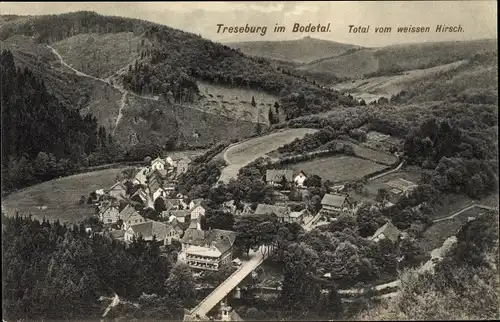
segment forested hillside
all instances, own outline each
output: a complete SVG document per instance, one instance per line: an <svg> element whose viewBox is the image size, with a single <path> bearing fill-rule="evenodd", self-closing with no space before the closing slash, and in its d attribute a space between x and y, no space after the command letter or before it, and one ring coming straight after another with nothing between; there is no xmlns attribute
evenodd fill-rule
<svg viewBox="0 0 500 322"><path fill-rule="evenodd" d="M2 51L0 61L2 73L1 77L2 137L2 176L4 189L32 182L37 178L41 179L64 173L69 169L81 164L89 154L95 151L98 147L107 145L112 140L103 128L98 126L95 118L89 115L83 118L79 115L78 111L66 108L53 96L49 94L43 81L33 75L32 71L26 68L22 70L16 67L12 53L8 51Z"/></svg>
<svg viewBox="0 0 500 322"><path fill-rule="evenodd" d="M185 277L192 277L183 273L187 267L175 266L172 258L160 256L158 244L145 243L141 238L128 246L104 236L87 234L84 224L68 227L57 222L39 221L21 217L6 217L2 215L2 270L3 318L7 320L28 319L48 319L52 320L71 319L98 319L110 301L99 302L101 296L112 297L116 294L123 300L140 303L141 308L147 308L148 298L141 297L142 293L151 294L155 293L161 299L155 303L155 310L145 310L150 314L157 312L154 316L141 316L141 312L136 312L139 319L181 319L183 315L182 306L190 304L189 294L194 291ZM178 292L179 285L183 285L183 292Z"/></svg>

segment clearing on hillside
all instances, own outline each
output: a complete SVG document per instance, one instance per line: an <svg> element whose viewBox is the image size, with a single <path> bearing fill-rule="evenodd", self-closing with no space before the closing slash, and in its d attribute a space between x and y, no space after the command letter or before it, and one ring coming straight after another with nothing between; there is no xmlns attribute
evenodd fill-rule
<svg viewBox="0 0 500 322"><path fill-rule="evenodd" d="M298 138L302 138L307 134L318 132L316 129L296 128L273 133L260 137L253 138L233 145L228 148L223 152L224 160L229 164L222 171L221 176L219 180L225 182L232 178L236 178L240 168L260 157L264 157L268 153L283 145L287 144Z"/></svg>
<svg viewBox="0 0 500 322"><path fill-rule="evenodd" d="M201 99L192 106L205 112L225 116L237 120L259 123L269 124L268 116L270 108L275 114L274 106L275 102L279 101L279 98L265 93L248 89L234 88L206 83L207 82L197 82L200 91ZM252 105L252 97L254 98L256 105L254 108Z"/></svg>
<svg viewBox="0 0 500 322"><path fill-rule="evenodd" d="M285 168L294 170L296 172L303 171L309 175L315 174L319 176L324 180L328 180L332 182L344 182L359 179L371 173L385 169L388 167L363 159L344 155L342 156L336 156L324 157L294 164L286 165Z"/></svg>
<svg viewBox="0 0 500 322"><path fill-rule="evenodd" d="M129 64L133 63L135 59L139 57L140 45L140 37L135 35L131 32L120 32L122 33L100 34L79 34L50 45L59 52L66 62L76 69L93 76L101 78L109 77L122 68Z"/></svg>
<svg viewBox="0 0 500 322"><path fill-rule="evenodd" d="M95 213L95 208L91 205L86 204L80 205L79 201L82 196L88 197L91 192L101 188L106 189L111 187L123 170L130 167L121 167L121 168L101 170L69 176L41 183L13 193L3 200L2 203L8 215L15 215L17 210L20 215L31 214L33 218L41 220L45 217L46 219L51 221L59 219L62 222L74 223L89 217Z"/></svg>

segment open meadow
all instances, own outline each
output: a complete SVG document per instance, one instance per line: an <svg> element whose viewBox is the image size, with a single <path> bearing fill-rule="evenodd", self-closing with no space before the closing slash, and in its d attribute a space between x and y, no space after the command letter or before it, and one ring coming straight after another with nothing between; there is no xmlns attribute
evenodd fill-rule
<svg viewBox="0 0 500 322"><path fill-rule="evenodd" d="M14 215L18 211L20 215L30 214L35 218L41 220L45 218L51 221L58 219L62 222L74 223L91 216L95 212L95 208L91 205L85 204L80 206L79 201L82 195L88 198L90 192L94 191L101 188L105 189L111 187L116 181L116 179L126 167L102 170L78 174L41 183L21 190L13 193L8 196L2 201L3 207L8 215Z"/></svg>
<svg viewBox="0 0 500 322"><path fill-rule="evenodd" d="M309 175L315 174L320 176L324 180L329 180L332 182L344 182L359 179L371 173L382 170L387 167L368 160L363 159L350 156L332 156L328 157L317 158L309 161L287 165L286 168L294 170L295 172L302 171Z"/></svg>
<svg viewBox="0 0 500 322"><path fill-rule="evenodd" d="M282 146L291 142L297 138L302 138L307 134L316 132L316 129L298 128L296 129L288 129L284 131L273 133L260 137L253 138L236 144L231 146L224 151L224 160L229 164L222 171L220 179L221 181L226 182L231 178L236 178L237 175L240 168L260 157L264 157L268 153Z"/></svg>

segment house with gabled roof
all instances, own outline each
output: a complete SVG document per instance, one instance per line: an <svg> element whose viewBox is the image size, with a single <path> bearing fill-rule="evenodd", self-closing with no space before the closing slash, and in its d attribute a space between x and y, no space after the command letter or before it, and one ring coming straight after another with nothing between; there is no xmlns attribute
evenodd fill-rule
<svg viewBox="0 0 500 322"><path fill-rule="evenodd" d="M189 207L188 206L184 201L183 199L179 198L167 198L169 199L165 199L165 204L166 210L181 210L186 209Z"/></svg>
<svg viewBox="0 0 500 322"><path fill-rule="evenodd" d="M132 181L134 185L141 184L139 185L144 185L147 183L147 179L151 171L152 170L148 167L139 168L135 175L133 181Z"/></svg>
<svg viewBox="0 0 500 322"><path fill-rule="evenodd" d="M119 217L123 222L123 230L126 230L125 231L132 225L146 222L146 219L141 216L132 206L128 205L119 213Z"/></svg>
<svg viewBox="0 0 500 322"><path fill-rule="evenodd" d="M186 156L177 161L176 166L177 171L177 175L179 175L186 172L188 170L189 164L193 161L188 157Z"/></svg>
<svg viewBox="0 0 500 322"><path fill-rule="evenodd" d="M153 202L160 196L165 196L165 194L162 188L161 181L160 177L155 176L151 176L149 179L148 186L149 192Z"/></svg>
<svg viewBox="0 0 500 322"><path fill-rule="evenodd" d="M333 215L337 215L344 212L350 212L352 205L350 201L347 196L343 195L333 194L325 194L321 202L322 207L320 211L325 214Z"/></svg>
<svg viewBox="0 0 500 322"><path fill-rule="evenodd" d="M304 171L301 171L295 175L293 180L296 186L300 188L304 187L304 183L307 178L307 176Z"/></svg>
<svg viewBox="0 0 500 322"><path fill-rule="evenodd" d="M174 218L181 223L185 223L186 222L186 218L188 217L190 213L189 210L185 209L186 210L169 210L163 211L161 215L163 219L164 218L168 218L170 221L172 218L173 217Z"/></svg>
<svg viewBox="0 0 500 322"><path fill-rule="evenodd" d="M293 176L293 171L291 170L283 169L285 170L277 169L268 169L270 170L266 170L266 174L265 179L266 179L266 183L273 186L280 186L284 179L287 183L292 183L294 179Z"/></svg>
<svg viewBox="0 0 500 322"><path fill-rule="evenodd" d="M193 220L198 220L205 215L207 208L207 207L206 203L204 199L195 199L190 202L189 207L191 218Z"/></svg>
<svg viewBox="0 0 500 322"><path fill-rule="evenodd" d="M289 208L285 206L280 206L265 204L258 204L258 205L254 212L255 215L263 215L268 214L268 215L272 214L276 215L281 222L289 222L290 220L290 214L291 212Z"/></svg>
<svg viewBox="0 0 500 322"><path fill-rule="evenodd" d="M116 182L112 187L108 189L106 193L111 197L118 200L125 200L127 195L127 193L126 195L127 190L126 186L121 182Z"/></svg>
<svg viewBox="0 0 500 322"><path fill-rule="evenodd" d="M112 224L116 223L119 217L119 209L117 205L114 205L110 203L105 207L101 208L99 212L99 220L105 224Z"/></svg>
<svg viewBox="0 0 500 322"><path fill-rule="evenodd" d="M140 235L144 240L148 241L152 241L155 236L158 242L163 242L165 246L171 244L172 240L179 240L180 236L179 231L175 229L171 224L154 221L148 221L143 223L131 225L126 231L124 237L125 241L131 242L134 237L139 239Z"/></svg>
<svg viewBox="0 0 500 322"><path fill-rule="evenodd" d="M236 237L236 233L232 231L214 229L206 231L190 228L188 228L184 233L184 235L181 240L182 248L182 253L181 260L185 261L191 268L216 271L222 266L231 263L234 244Z"/></svg>
<svg viewBox="0 0 500 322"><path fill-rule="evenodd" d="M165 170L165 166L166 164L165 160L159 157L157 157L157 158L151 161L151 169L154 170Z"/></svg>
<svg viewBox="0 0 500 322"><path fill-rule="evenodd" d="M377 230L374 234L370 239L375 242L377 242L383 239L387 239L391 241L392 243L396 243L399 239L401 235L401 232L389 221Z"/></svg>

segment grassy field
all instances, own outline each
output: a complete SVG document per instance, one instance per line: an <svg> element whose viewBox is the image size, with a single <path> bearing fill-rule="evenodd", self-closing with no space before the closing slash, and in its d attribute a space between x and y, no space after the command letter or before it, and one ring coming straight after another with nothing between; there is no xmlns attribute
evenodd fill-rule
<svg viewBox="0 0 500 322"><path fill-rule="evenodd" d="M381 163L387 165L391 165L395 163L398 159L396 156L377 150L354 144L351 144L356 155L360 156L361 157L369 159L373 161Z"/></svg>
<svg viewBox="0 0 500 322"><path fill-rule="evenodd" d="M269 134L261 137L257 137L231 146L224 152L224 158L229 165L223 169L220 180L226 182L231 178L236 178L237 175L240 168L260 157L264 156L268 153L275 150L281 146L291 142L297 138L301 138L305 136L305 134L317 132L317 129L296 128L298 129L288 129L284 131Z"/></svg>
<svg viewBox="0 0 500 322"><path fill-rule="evenodd" d="M343 182L358 179L368 174L384 169L386 167L371 161L349 156L332 156L330 157L319 158L304 162L288 165L286 168L296 171L305 171L308 175L315 174L319 175L324 180L329 180L333 182Z"/></svg>
<svg viewBox="0 0 500 322"><path fill-rule="evenodd" d="M2 201L3 206L8 215L14 215L17 211L21 214L32 214L34 218L41 219L45 218L49 220L54 220L58 219L62 222L68 222L73 223L90 216L96 211L92 205L80 205L78 202L82 195L88 197L89 193L101 188L109 188L114 184L117 177L126 167L125 168L109 169L79 174L49 181L21 190L10 195Z"/></svg>
<svg viewBox="0 0 500 322"><path fill-rule="evenodd" d="M440 247L447 238L455 235L460 227L468 221L468 217L473 217L485 212L485 210L478 208L473 208L460 214L448 220L441 221L434 224L425 231L423 237L419 241L420 246L423 250L428 252L438 247Z"/></svg>

